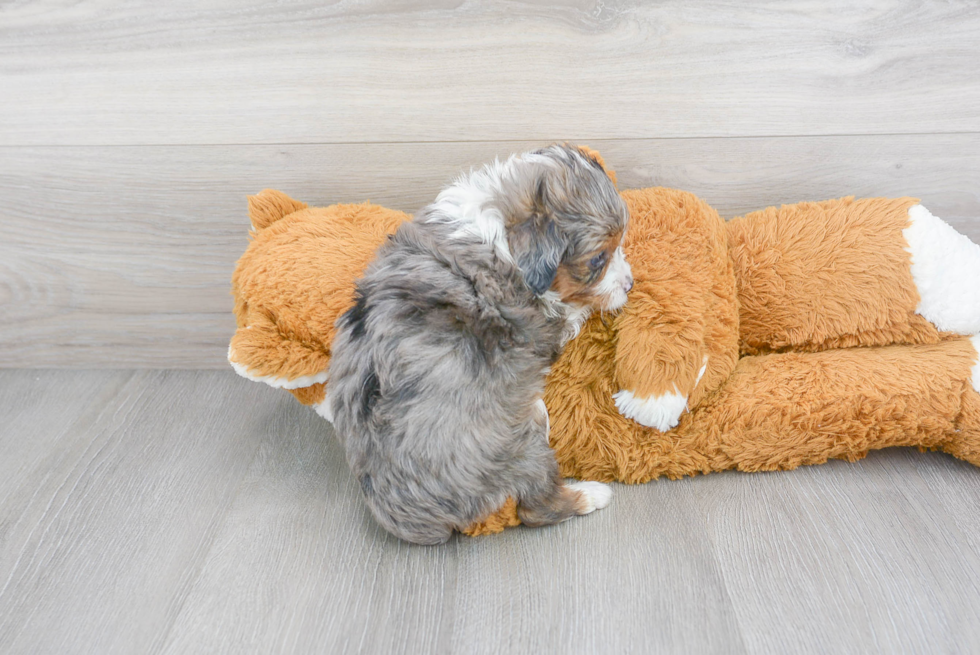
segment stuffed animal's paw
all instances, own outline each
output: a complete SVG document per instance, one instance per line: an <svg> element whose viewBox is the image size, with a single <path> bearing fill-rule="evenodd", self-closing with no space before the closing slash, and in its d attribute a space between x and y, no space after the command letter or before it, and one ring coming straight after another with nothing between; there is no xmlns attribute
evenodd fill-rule
<svg viewBox="0 0 980 655"><path fill-rule="evenodd" d="M626 418L631 419L644 426L654 428L662 432L669 430L677 426L681 415L687 407L687 396L669 392L662 395L645 398L637 398L631 391L622 390L613 395L617 409Z"/></svg>

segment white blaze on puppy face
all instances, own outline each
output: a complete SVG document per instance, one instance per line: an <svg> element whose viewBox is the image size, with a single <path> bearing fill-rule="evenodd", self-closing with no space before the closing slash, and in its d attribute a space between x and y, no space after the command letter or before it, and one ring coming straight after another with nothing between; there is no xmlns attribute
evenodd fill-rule
<svg viewBox="0 0 980 655"><path fill-rule="evenodd" d="M625 258L622 247L617 247L611 261L608 266L604 275L596 287L597 294L603 299L602 309L612 311L621 308L627 301L627 293L632 285L631 267Z"/></svg>

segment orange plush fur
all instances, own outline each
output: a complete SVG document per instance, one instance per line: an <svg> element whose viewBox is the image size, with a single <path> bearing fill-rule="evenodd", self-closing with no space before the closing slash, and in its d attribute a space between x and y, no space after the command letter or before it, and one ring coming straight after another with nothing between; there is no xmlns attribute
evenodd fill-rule
<svg viewBox="0 0 980 655"><path fill-rule="evenodd" d="M229 359L240 373L290 391L302 404L315 405L323 400L325 372L328 366L335 321L351 304L355 281L364 271L382 240L411 216L368 203L313 209L278 192L267 190L249 198L249 213L252 225L251 243L237 265L232 281L237 330L229 346ZM317 380L308 384L304 379L312 376Z"/></svg>
<svg viewBox="0 0 980 655"><path fill-rule="evenodd" d="M709 205L692 194L663 187L622 192L632 217L624 248L636 282L627 305L619 315L593 315L552 368L545 395L551 423L550 439L564 476L631 483L732 469L747 471L788 469L833 458L859 459L873 449L899 445L940 450L980 466L980 395L971 385L971 371L979 358L970 338L942 333L915 312L919 301L903 234L914 199L846 199L770 208L725 222ZM370 204L310 208L268 189L250 200L252 239L232 278L238 327L228 357L240 373L289 390L303 403L316 406L321 402L335 319L351 305L353 285L384 238L409 216ZM663 433L619 414L612 395L622 389L646 397L675 392L689 397L678 426ZM519 523L513 501L466 531L470 535L491 533Z"/></svg>

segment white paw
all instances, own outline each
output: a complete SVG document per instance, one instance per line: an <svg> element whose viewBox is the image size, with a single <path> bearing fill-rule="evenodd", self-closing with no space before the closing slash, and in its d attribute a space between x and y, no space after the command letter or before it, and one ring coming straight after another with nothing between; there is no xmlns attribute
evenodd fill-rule
<svg viewBox="0 0 980 655"><path fill-rule="evenodd" d="M976 282L980 277L980 246L932 214L920 204L909 208L909 225L903 232L911 257L911 274L920 297L917 313L933 323L938 329L968 335L980 332L980 286Z"/></svg>
<svg viewBox="0 0 980 655"><path fill-rule="evenodd" d="M569 488L577 490L581 493L587 504L585 509L582 514L590 513L595 510L605 508L611 500L612 494L612 488L603 483L591 481L581 481L567 484Z"/></svg>
<svg viewBox="0 0 980 655"><path fill-rule="evenodd" d="M654 428L662 432L674 428L678 423L681 415L687 407L687 396L676 393L668 393L647 398L636 398L631 391L621 390L613 395L617 409L625 417L633 420L642 425Z"/></svg>
<svg viewBox="0 0 980 655"><path fill-rule="evenodd" d="M978 392L980 392L980 334L971 337L971 342L978 354L977 360L974 365L971 372L971 382L974 389Z"/></svg>

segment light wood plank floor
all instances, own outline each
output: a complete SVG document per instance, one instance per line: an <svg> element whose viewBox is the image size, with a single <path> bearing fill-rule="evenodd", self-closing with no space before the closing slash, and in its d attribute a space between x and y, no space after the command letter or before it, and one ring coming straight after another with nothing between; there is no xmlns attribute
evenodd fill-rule
<svg viewBox="0 0 980 655"><path fill-rule="evenodd" d="M903 449L874 453L864 461L761 474L729 473L629 487L617 484L610 508L545 530L519 528L484 538L456 537L443 547L413 547L384 534L367 514L328 425L287 395L241 379L227 371L7 371L0 373L0 530L0 653L308 653L321 652L600 653L967 653L980 643L980 479L975 468L945 455Z"/></svg>

